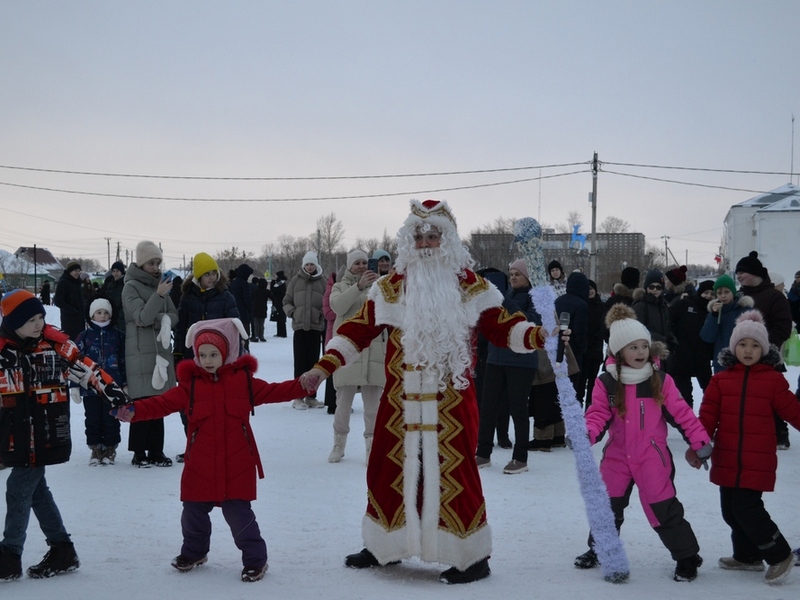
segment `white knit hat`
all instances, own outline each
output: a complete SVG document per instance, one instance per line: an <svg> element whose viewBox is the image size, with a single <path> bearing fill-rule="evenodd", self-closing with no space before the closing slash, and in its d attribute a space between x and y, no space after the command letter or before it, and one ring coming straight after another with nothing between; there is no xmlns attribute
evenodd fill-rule
<svg viewBox="0 0 800 600"><path fill-rule="evenodd" d="M322 267L320 266L317 254L313 251L307 251L302 260L301 268L305 265L311 263L315 265L317 272L316 274L319 275L322 273Z"/></svg>
<svg viewBox="0 0 800 600"><path fill-rule="evenodd" d="M769 351L770 343L769 345L768 333L763 323L763 314L757 310L748 310L740 315L736 321L736 325L731 334L729 348L735 354L736 345L744 338L751 338L762 347L762 355L766 355Z"/></svg>
<svg viewBox="0 0 800 600"><path fill-rule="evenodd" d="M104 309L108 311L110 315L113 315L112 305L107 299L103 298L97 298L90 304L89 313L90 320L94 315L97 310Z"/></svg>
<svg viewBox="0 0 800 600"><path fill-rule="evenodd" d="M156 258L161 259L163 258L162 253L158 246L153 241L145 240L139 243L136 248L136 263L139 268L151 260Z"/></svg>
<svg viewBox="0 0 800 600"><path fill-rule="evenodd" d="M622 303L618 303L613 305L606 316L606 325L610 331L608 347L612 355L616 355L620 350L634 341L643 339L650 343L651 341L651 335L645 326L636 319L635 312L628 306Z"/></svg>
<svg viewBox="0 0 800 600"><path fill-rule="evenodd" d="M359 249L355 249L347 253L346 268L349 272L356 260L368 260L368 255L363 251Z"/></svg>

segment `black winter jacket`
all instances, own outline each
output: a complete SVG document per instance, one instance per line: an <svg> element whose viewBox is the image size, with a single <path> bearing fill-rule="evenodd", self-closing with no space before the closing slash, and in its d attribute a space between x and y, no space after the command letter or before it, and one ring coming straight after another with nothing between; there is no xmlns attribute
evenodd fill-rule
<svg viewBox="0 0 800 600"><path fill-rule="evenodd" d="M183 286L183 292L178 310L178 323L175 330L174 353L177 358L190 358L194 357L192 348L186 348L185 343L186 334L190 326L198 322L211 319L241 317L234 296L221 284L202 292L196 282L191 281Z"/></svg>
<svg viewBox="0 0 800 600"><path fill-rule="evenodd" d="M54 304L60 309L61 321L61 329L74 341L80 332L84 330L86 325L85 314L88 309L80 279L75 279L65 270L59 279L54 296Z"/></svg>

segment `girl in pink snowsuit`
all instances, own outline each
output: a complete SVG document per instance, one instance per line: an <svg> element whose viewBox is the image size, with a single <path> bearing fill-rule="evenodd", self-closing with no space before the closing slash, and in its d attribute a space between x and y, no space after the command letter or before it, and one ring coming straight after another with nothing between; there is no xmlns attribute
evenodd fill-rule
<svg viewBox="0 0 800 600"><path fill-rule="evenodd" d="M673 482L674 468L671 453L667 445L667 422L676 427L700 458L707 458L711 451L710 438L689 406L679 393L672 378L658 369L663 348L659 343L652 344L649 332L636 318L632 310L624 304L617 304L609 312L605 320L610 331L607 371L598 378L586 416L588 435L592 443L599 442L608 430L609 438L604 448L600 471L608 490L617 528L621 527L634 484L638 487L640 500L646 516L677 564L674 575L675 581L693 581L703 560L698 554L699 546L690 524L684 517L684 509L677 497ZM598 565L594 550L576 558L575 565L580 568L590 568Z"/></svg>

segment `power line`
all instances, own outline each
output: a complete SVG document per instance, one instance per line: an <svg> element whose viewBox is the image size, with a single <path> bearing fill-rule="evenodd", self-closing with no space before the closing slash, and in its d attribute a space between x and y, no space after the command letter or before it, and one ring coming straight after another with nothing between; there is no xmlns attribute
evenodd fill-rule
<svg viewBox="0 0 800 600"><path fill-rule="evenodd" d="M767 190L756 190L726 186L681 181L620 172L603 170L603 173L620 176L675 184L698 187L752 193L757 195L764 194L791 196L797 194L797 191L776 192Z"/></svg>
<svg viewBox="0 0 800 600"><path fill-rule="evenodd" d="M588 165L590 161L558 164L461 171L421 173L367 175L337 176L270 177L231 177L209 176L186 176L99 172L50 169L8 165L0 165L1 169L47 173L104 177L186 180L244 181L302 181L335 180L379 179L446 176L494 173L571 167L583 165Z"/></svg>
<svg viewBox="0 0 800 600"><path fill-rule="evenodd" d="M611 162L604 161L602 164L606 165L632 167L673 170L681 170L703 172L721 173L744 174L777 175L790 175L790 172L762 171L706 168L679 166L673 166L646 164Z"/></svg>
<svg viewBox="0 0 800 600"><path fill-rule="evenodd" d="M96 192L26 185L0 181L0 185L18 188L69 194L131 199L153 200L183 202L296 202L344 200L406 196L414 196L492 187L502 186L553 178L570 176L587 172L588 169L578 171L506 181L436 189L382 193L342 196L305 197L297 198L204 198L152 196L110 193Z"/></svg>

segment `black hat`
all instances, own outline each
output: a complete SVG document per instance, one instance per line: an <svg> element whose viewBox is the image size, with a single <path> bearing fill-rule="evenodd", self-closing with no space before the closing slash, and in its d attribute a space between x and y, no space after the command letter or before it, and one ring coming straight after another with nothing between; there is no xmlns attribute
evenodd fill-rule
<svg viewBox="0 0 800 600"><path fill-rule="evenodd" d="M592 280L590 278L588 281L589 286L594 289L597 294L598 291L597 284Z"/></svg>
<svg viewBox="0 0 800 600"><path fill-rule="evenodd" d="M125 264L120 261L117 261L112 264L111 269L112 270L117 269L124 275L126 272Z"/></svg>
<svg viewBox="0 0 800 600"><path fill-rule="evenodd" d="M552 269L556 268L560 269L563 274L563 268L561 264L558 260L552 260L548 265L548 274Z"/></svg>
<svg viewBox="0 0 800 600"><path fill-rule="evenodd" d="M755 251L751 251L748 256L741 259L737 264L735 269L735 273L744 272L764 279L768 278L768 273L761 262L758 258L758 253Z"/></svg>
<svg viewBox="0 0 800 600"><path fill-rule="evenodd" d="M285 274L283 270L280 270L276 272L276 277L279 279L285 279Z"/></svg>
<svg viewBox="0 0 800 600"><path fill-rule="evenodd" d="M652 284L660 284L663 288L664 284L664 277L661 271L656 269L654 269L647 272L645 277L644 284L645 288Z"/></svg>
<svg viewBox="0 0 800 600"><path fill-rule="evenodd" d="M712 280L705 280L698 285L697 292L697 296L702 295L703 292L708 291L713 291L715 282Z"/></svg>
<svg viewBox="0 0 800 600"><path fill-rule="evenodd" d="M621 273L621 283L630 289L634 289L638 287L640 278L640 272L637 268L633 267L626 267Z"/></svg>
<svg viewBox="0 0 800 600"><path fill-rule="evenodd" d="M67 264L65 269L67 273L69 273L76 269L78 270L82 270L80 263L74 260L70 260Z"/></svg>

